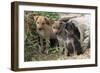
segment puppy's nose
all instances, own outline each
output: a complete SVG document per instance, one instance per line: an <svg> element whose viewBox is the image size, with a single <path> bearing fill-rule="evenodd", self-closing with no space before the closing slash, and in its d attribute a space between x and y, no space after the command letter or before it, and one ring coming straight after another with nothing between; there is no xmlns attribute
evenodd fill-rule
<svg viewBox="0 0 100 73"><path fill-rule="evenodd" d="M41 31L42 29L43 28L39 28L37 29Z"/></svg>
<svg viewBox="0 0 100 73"><path fill-rule="evenodd" d="M58 33L59 32L54 33L57 35Z"/></svg>

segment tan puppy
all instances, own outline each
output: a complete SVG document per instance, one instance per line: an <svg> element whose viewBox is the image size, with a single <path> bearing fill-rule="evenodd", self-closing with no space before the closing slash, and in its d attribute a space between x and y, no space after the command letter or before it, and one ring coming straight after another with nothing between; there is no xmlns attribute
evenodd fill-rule
<svg viewBox="0 0 100 73"><path fill-rule="evenodd" d="M48 40L56 38L54 34L53 33L52 29L52 25L54 22L55 21L51 20L44 16L34 16L34 19L36 23L37 32L45 39L46 39L45 53L48 54L48 49L50 41ZM43 46L44 47L42 38L40 42L41 44L41 46L44 50ZM44 51L43 50L43 52L44 52Z"/></svg>
<svg viewBox="0 0 100 73"><path fill-rule="evenodd" d="M36 23L37 31L37 32L45 38L49 39L52 33L52 28L51 27L53 23L53 21L48 19L47 17L41 16L34 16L34 19Z"/></svg>

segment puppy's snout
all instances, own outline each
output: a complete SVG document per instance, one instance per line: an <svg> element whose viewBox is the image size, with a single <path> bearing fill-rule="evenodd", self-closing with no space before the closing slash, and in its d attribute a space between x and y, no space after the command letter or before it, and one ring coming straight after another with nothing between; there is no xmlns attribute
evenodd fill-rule
<svg viewBox="0 0 100 73"><path fill-rule="evenodd" d="M39 31L43 30L41 29L43 28L38 28Z"/></svg>
<svg viewBox="0 0 100 73"><path fill-rule="evenodd" d="M56 36L58 33L59 32L55 32Z"/></svg>
<svg viewBox="0 0 100 73"><path fill-rule="evenodd" d="M53 29L53 33L56 34L58 34L59 31L57 29Z"/></svg>

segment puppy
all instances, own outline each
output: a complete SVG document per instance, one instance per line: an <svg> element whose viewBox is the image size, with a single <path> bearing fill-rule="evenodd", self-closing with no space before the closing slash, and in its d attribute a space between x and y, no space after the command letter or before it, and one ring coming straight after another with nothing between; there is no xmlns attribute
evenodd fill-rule
<svg viewBox="0 0 100 73"><path fill-rule="evenodd" d="M43 39L39 39L41 40L40 41L42 49L43 47L43 52L47 54L48 54L48 49L50 43L50 47L53 47L57 44L55 44L57 41L56 35L53 33L52 29L52 25L54 22L55 21L51 20L44 16L34 16L35 24L36 22L36 28L39 35L40 33L40 38L41 36ZM43 44L43 40L44 39L45 39L45 42L46 40L45 44ZM45 50L44 51L44 49L45 49Z"/></svg>
<svg viewBox="0 0 100 73"><path fill-rule="evenodd" d="M80 55L82 52L81 43L80 45L79 38L81 36L79 36L74 33L76 33L76 29L75 31L76 28L75 25L71 22L70 22L68 18L66 21L63 19L59 19L61 20L55 21L55 22L52 26L53 33L54 32L57 36L57 38L59 42L59 45L60 47L64 47L64 51L63 49L64 54L69 56L76 55L74 54Z"/></svg>

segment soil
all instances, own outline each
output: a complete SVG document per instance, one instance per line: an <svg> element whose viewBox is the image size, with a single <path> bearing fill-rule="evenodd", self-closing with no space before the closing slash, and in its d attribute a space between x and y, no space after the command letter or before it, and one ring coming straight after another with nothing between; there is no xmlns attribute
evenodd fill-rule
<svg viewBox="0 0 100 73"><path fill-rule="evenodd" d="M90 49L87 49L84 53L80 55L68 56L65 55L60 53L48 54L37 54L33 55L32 61L45 61L50 60L48 61L53 60L63 60L76 59L89 59L90 57Z"/></svg>

